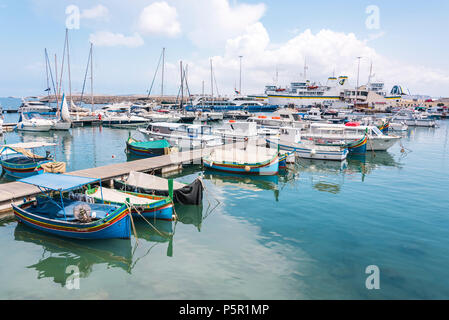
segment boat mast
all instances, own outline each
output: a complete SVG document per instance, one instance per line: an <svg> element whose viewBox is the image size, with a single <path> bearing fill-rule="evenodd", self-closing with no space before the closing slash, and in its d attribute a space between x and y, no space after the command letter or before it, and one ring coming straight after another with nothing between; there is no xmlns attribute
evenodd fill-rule
<svg viewBox="0 0 449 320"><path fill-rule="evenodd" d="M355 100L355 107L357 107L358 92L359 88L359 75L360 65L360 61L361 57L359 57L361 56L357 57L358 61L358 65L357 78L356 95Z"/></svg>
<svg viewBox="0 0 449 320"><path fill-rule="evenodd" d="M48 104L50 104L50 90L51 92L49 81L49 70L48 72L49 65L48 67L47 53L46 48L44 52L45 54L46 71L46 74L47 88L46 88L48 100Z"/></svg>
<svg viewBox="0 0 449 320"><path fill-rule="evenodd" d="M55 53L55 71L56 85L55 96L57 107L59 107L59 101L58 96L59 98L59 92L58 87L59 89L58 82L58 77L57 60L57 56Z"/></svg>
<svg viewBox="0 0 449 320"><path fill-rule="evenodd" d="M212 69L213 71L212 67L213 69L212 64L212 59L210 59L210 63L211 79L211 98L213 101L213 95L214 97L213 90L213 73Z"/></svg>
<svg viewBox="0 0 449 320"><path fill-rule="evenodd" d="M368 80L368 85L371 84L372 74L372 62L371 60L370 69Z"/></svg>
<svg viewBox="0 0 449 320"><path fill-rule="evenodd" d="M241 90L242 74L242 60L243 56L241 55L239 56L240 64L240 73L239 88L239 93L241 96L242 92Z"/></svg>
<svg viewBox="0 0 449 320"><path fill-rule="evenodd" d="M180 62L181 81L181 96L180 109L182 109L183 105L183 101L184 85L183 87L184 81L184 74L182 64L182 59Z"/></svg>
<svg viewBox="0 0 449 320"><path fill-rule="evenodd" d="M94 102L93 79L93 43L91 43L90 53L91 71L91 112L94 112Z"/></svg>
<svg viewBox="0 0 449 320"><path fill-rule="evenodd" d="M67 56L68 72L69 88L70 104L70 108L71 106L72 98L71 81L71 75L70 62L69 47L68 30L66 27L66 38L67 52Z"/></svg>
<svg viewBox="0 0 449 320"><path fill-rule="evenodd" d="M161 92L161 97L163 97L164 93L164 75L165 59L165 48L163 48L162 57L162 75Z"/></svg>

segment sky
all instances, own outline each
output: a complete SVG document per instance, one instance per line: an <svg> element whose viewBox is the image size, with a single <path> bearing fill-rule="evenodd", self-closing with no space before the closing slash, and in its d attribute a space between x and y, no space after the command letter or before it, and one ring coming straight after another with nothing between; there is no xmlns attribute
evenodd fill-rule
<svg viewBox="0 0 449 320"><path fill-rule="evenodd" d="M191 93L201 93L203 86L206 93L210 93L210 60L213 65L215 94L232 95L239 87L240 55L242 64L242 94L263 94L265 85L276 84L283 87L304 77L304 66L307 65L307 79L324 85L328 76L348 75L354 87L359 73L359 84L366 84L371 64L375 80L385 81L387 91L396 83L407 88L411 94L424 94L436 97L449 96L449 46L446 29L449 2L441 0L413 1L383 1L343 0L339 1L253 0L236 1L232 0L109 0L105 1L83 0L0 0L0 96L17 96L44 95L47 86L44 50L48 50L53 71L56 53L59 73L62 65L65 31L69 28L70 63L73 92L81 92L91 41L94 46L94 90L96 94L146 94L150 87L163 48L166 47L164 93L176 95L180 84L180 60L187 69L187 79ZM161 76L159 70L152 90L153 94L161 94ZM64 91L68 90L67 64L65 64L62 84ZM357 57L361 57L359 70Z"/></svg>

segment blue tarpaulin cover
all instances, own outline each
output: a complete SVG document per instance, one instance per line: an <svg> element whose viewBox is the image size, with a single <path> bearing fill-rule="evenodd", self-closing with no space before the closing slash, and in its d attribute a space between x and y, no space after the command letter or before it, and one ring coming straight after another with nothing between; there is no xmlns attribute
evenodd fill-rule
<svg viewBox="0 0 449 320"><path fill-rule="evenodd" d="M20 182L26 183L47 189L59 191L67 191L79 188L85 185L96 182L100 181L100 179L91 178L75 176L63 174L44 173L42 174L36 175L26 178L18 180Z"/></svg>

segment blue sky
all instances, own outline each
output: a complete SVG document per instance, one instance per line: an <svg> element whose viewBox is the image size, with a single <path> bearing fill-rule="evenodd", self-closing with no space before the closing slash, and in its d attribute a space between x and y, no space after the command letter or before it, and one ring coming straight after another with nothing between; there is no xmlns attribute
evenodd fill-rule
<svg viewBox="0 0 449 320"><path fill-rule="evenodd" d="M243 93L261 93L265 84L273 83L276 67L279 75L278 84L283 86L300 77L306 58L311 79L322 83L331 72L348 74L355 85L356 57L362 55L361 78L365 82L371 60L376 76L389 86L398 83L408 88L413 93L448 96L449 77L448 44L446 37L446 17L449 12L449 2L432 0L423 2L397 1L296 1L168 0L160 1L132 0L126 1L58 0L0 0L0 40L3 45L0 51L0 96L22 96L44 94L45 81L44 47L61 60L67 16L65 12L68 5L77 5L82 16L79 29L70 31L72 78L73 91L80 91L89 49L89 40L95 39L94 55L95 93L143 94L149 87L162 47L167 47L166 94L176 94L179 80L179 60L189 65L188 79L192 91L199 93L204 80L206 89L210 91L209 58L213 57L215 74L220 94L231 94L238 81L238 55L243 54ZM379 8L379 29L368 29L366 8L373 5ZM160 80L154 90L160 91Z"/></svg>

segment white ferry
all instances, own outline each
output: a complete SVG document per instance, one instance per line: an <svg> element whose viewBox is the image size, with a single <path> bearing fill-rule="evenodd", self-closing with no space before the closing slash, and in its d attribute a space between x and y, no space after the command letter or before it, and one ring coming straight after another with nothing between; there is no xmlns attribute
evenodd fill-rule
<svg viewBox="0 0 449 320"><path fill-rule="evenodd" d="M349 88L347 76L342 76L338 77L329 77L326 85L320 85L312 83L308 80L296 82L291 82L290 87L284 88L270 86L266 88L266 92L269 104L284 106L287 105L307 106L311 105L328 103L334 101L339 101L342 97L344 90Z"/></svg>

